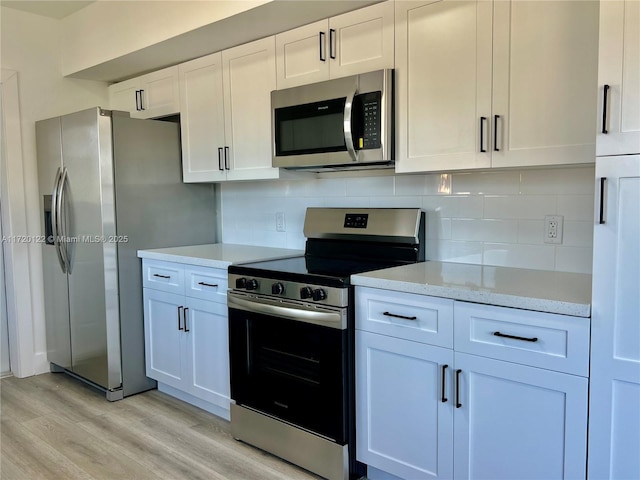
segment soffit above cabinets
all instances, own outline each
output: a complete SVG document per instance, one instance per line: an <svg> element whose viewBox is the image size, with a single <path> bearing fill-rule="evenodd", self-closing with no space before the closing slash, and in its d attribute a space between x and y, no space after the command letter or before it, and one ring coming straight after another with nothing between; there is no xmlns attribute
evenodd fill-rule
<svg viewBox="0 0 640 480"><path fill-rule="evenodd" d="M58 1L54 0L41 1L33 0L1 0L0 5L2 6L19 10L51 18L60 19L65 17L87 6L96 0L85 1L75 0Z"/></svg>
<svg viewBox="0 0 640 480"><path fill-rule="evenodd" d="M288 30L306 24L380 2L381 0L275 0L235 15L215 22L119 57L67 75L74 78L112 82L117 82L163 68Z"/></svg>

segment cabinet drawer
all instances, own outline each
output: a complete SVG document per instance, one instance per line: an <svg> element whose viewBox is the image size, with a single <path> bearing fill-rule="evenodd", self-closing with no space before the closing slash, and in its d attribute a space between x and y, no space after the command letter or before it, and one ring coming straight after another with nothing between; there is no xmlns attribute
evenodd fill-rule
<svg viewBox="0 0 640 480"><path fill-rule="evenodd" d="M143 287L184 295L185 291L184 274L184 268L182 265L169 262L143 259Z"/></svg>
<svg viewBox="0 0 640 480"><path fill-rule="evenodd" d="M552 370L584 376L588 376L590 322L588 318L577 317L461 302L454 302L455 327L454 342L456 351L464 352Z"/></svg>
<svg viewBox="0 0 640 480"><path fill-rule="evenodd" d="M191 266L185 266L186 292L186 296L193 297L226 304L227 280L227 270L214 268Z"/></svg>
<svg viewBox="0 0 640 480"><path fill-rule="evenodd" d="M362 330L448 348L453 348L453 300L364 287L356 287L355 299L356 319L356 328Z"/></svg>

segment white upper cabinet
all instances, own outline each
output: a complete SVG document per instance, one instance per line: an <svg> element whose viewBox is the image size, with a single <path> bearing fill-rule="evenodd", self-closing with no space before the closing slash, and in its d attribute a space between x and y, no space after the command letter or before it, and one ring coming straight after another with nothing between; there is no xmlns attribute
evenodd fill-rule
<svg viewBox="0 0 640 480"><path fill-rule="evenodd" d="M600 2L600 31L598 89L597 156L640 153L640 3L636 0L609 0Z"/></svg>
<svg viewBox="0 0 640 480"><path fill-rule="evenodd" d="M493 126L492 167L593 163L595 154L596 81L598 57L598 1L513 1L495 0L494 5L493 48L493 89L492 120Z"/></svg>
<svg viewBox="0 0 640 480"><path fill-rule="evenodd" d="M468 0L417 1L396 1L396 39L397 145L396 172L411 172L517 166L583 163L593 162L595 151L595 105L597 65L598 13L597 2L556 1L552 2Z"/></svg>
<svg viewBox="0 0 640 480"><path fill-rule="evenodd" d="M392 0L311 24L276 35L277 69L277 88L281 89L365 72L394 67L394 8Z"/></svg>
<svg viewBox="0 0 640 480"><path fill-rule="evenodd" d="M181 130L182 134L183 182L219 182L223 181L280 178L279 169L271 167L271 119L270 94L275 88L275 45L274 36L260 40L194 60L180 65Z"/></svg>
<svg viewBox="0 0 640 480"><path fill-rule="evenodd" d="M130 112L132 118L157 118L180 113L180 102L178 72L178 66L173 66L109 86L110 109L115 110L121 110Z"/></svg>
<svg viewBox="0 0 640 480"><path fill-rule="evenodd" d="M489 143L491 102L491 41L492 3L484 1L428 1L396 2L396 88L397 154L396 172L408 172L491 167L491 156Z"/></svg>

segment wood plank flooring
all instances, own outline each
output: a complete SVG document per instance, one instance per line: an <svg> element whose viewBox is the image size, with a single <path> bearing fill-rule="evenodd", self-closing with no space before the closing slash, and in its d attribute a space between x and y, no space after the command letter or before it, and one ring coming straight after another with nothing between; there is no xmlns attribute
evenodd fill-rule
<svg viewBox="0 0 640 480"><path fill-rule="evenodd" d="M8 377L0 379L0 479L5 480L22 480L43 479L50 480L101 479L137 480L156 479L179 480L315 480L319 477L257 449L232 439L228 422L155 390L132 396L116 402L108 402L104 396L67 375L49 373L23 379Z"/></svg>

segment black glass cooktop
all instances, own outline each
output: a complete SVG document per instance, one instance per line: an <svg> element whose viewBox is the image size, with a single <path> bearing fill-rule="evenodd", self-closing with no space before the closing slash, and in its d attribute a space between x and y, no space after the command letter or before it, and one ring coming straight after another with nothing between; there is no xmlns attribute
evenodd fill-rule
<svg viewBox="0 0 640 480"><path fill-rule="evenodd" d="M338 287L350 285L349 276L355 274L396 266L404 263L394 260L382 260L378 261L366 260L355 260L308 256L297 257L229 266L229 273L279 280L306 282Z"/></svg>

